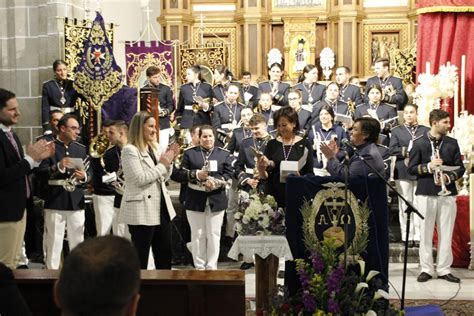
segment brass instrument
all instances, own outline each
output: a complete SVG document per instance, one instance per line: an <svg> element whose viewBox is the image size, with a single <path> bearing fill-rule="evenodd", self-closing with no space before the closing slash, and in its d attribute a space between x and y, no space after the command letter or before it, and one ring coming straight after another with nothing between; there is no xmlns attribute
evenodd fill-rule
<svg viewBox="0 0 474 316"><path fill-rule="evenodd" d="M194 103L192 105L193 112L196 113L201 110L203 110L202 104L205 103L210 103L211 98L203 98L200 96L194 96L193 99Z"/></svg>
<svg viewBox="0 0 474 316"><path fill-rule="evenodd" d="M390 176L388 181L391 183L394 183L395 181L394 176L396 164L397 158L397 156L390 156L390 163L391 161L390 168Z"/></svg>
<svg viewBox="0 0 474 316"><path fill-rule="evenodd" d="M383 94L385 95L392 96L396 94L396 91L392 84L390 84L383 87Z"/></svg>
<svg viewBox="0 0 474 316"><path fill-rule="evenodd" d="M89 153L91 157L96 158L102 158L106 151L109 147L110 146L110 142L106 134L102 133L94 137L89 147Z"/></svg>
<svg viewBox="0 0 474 316"><path fill-rule="evenodd" d="M435 185L440 186L441 186L441 190L442 191L438 192L438 196L447 196L451 194L451 192L446 188L446 184L443 169L442 171L442 166L439 166L434 168L433 167L434 171L433 176ZM440 155L439 150L440 149L436 148L432 156L432 159L441 159Z"/></svg>
<svg viewBox="0 0 474 316"><path fill-rule="evenodd" d="M78 186L78 181L74 173L69 177L70 178L65 179L63 184L62 185L65 190L69 192L71 192L75 191L77 184ZM86 173L90 166L90 162L89 158L85 158L86 161L84 165L84 170Z"/></svg>
<svg viewBox="0 0 474 316"><path fill-rule="evenodd" d="M349 115L353 116L355 112L355 108L356 106L354 102L349 98L347 102L348 109Z"/></svg>

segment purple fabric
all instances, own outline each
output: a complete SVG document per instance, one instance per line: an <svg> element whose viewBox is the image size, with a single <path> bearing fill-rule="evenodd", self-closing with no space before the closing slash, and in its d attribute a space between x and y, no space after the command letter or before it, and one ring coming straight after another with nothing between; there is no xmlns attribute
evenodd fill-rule
<svg viewBox="0 0 474 316"><path fill-rule="evenodd" d="M166 84L173 90L175 71L173 63L173 41L153 41L149 42L142 41L138 42L127 42L125 46L127 83L130 87L138 84L140 75L145 72L148 67L154 65L161 69L165 76L169 81L168 83L162 82Z"/></svg>
<svg viewBox="0 0 474 316"><path fill-rule="evenodd" d="M125 85L123 85L121 89L116 93L108 100L104 104L102 107L102 121L109 120L122 120L129 123L132 117L137 111L137 88L131 88Z"/></svg>

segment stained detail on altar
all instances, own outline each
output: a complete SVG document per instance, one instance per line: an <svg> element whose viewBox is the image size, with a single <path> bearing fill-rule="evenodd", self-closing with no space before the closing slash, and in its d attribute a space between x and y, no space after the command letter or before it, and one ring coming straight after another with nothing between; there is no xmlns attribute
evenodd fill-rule
<svg viewBox="0 0 474 316"><path fill-rule="evenodd" d="M303 220L303 229L305 237L305 242L307 249L311 249L320 244L324 240L334 238L337 247L342 248L344 244L345 235L348 234L348 254L356 256L367 246L368 238L368 220L370 211L366 203L360 205L354 194L350 191L347 192L348 202L348 214L344 214L345 198L344 184L332 182L323 185L327 189L320 190L315 196L312 202L306 201L301 209ZM347 224L347 231L344 231L345 224Z"/></svg>

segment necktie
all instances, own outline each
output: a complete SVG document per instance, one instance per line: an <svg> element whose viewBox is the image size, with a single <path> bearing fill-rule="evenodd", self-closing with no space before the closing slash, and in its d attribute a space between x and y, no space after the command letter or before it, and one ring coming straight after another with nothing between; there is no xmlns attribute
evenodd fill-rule
<svg viewBox="0 0 474 316"><path fill-rule="evenodd" d="M22 157L21 157L18 145L15 140L13 134L14 133L10 131L6 131L5 133L10 142L14 148L19 159L22 159ZM30 196L30 190L29 181L27 176L25 176L25 177L26 197L29 198Z"/></svg>

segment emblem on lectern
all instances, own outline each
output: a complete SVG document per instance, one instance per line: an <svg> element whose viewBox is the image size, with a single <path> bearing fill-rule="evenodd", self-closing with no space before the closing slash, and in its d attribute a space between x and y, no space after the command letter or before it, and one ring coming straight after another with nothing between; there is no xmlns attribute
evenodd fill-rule
<svg viewBox="0 0 474 316"><path fill-rule="evenodd" d="M348 203L347 212L345 209L345 192L343 183L330 182L323 185L324 189L319 190L312 201L306 201L301 209L303 217L303 230L305 237L305 242L308 249L317 248L324 240L333 239L337 247L343 252L344 246L344 240L347 233L348 241L348 253L351 255L358 255L366 246L368 239L368 217L370 212L366 203L360 206L356 197L351 191L347 190L347 199Z"/></svg>

